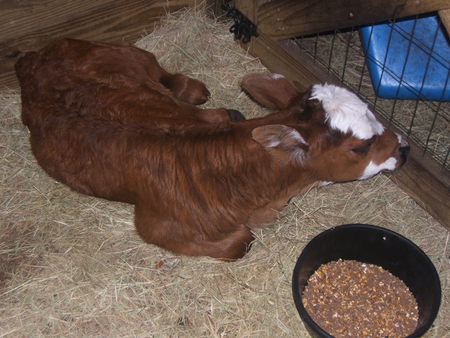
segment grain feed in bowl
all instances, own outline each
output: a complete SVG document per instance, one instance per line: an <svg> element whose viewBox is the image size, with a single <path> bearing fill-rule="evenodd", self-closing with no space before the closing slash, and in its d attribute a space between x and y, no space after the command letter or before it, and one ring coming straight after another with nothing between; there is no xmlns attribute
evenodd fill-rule
<svg viewBox="0 0 450 338"><path fill-rule="evenodd" d="M403 281L381 267L376 265L350 260L343 260L339 259L320 266L310 277L302 295L302 303L314 321L330 334L336 337L405 337L413 333L417 326L418 318L418 305L413 295Z"/></svg>

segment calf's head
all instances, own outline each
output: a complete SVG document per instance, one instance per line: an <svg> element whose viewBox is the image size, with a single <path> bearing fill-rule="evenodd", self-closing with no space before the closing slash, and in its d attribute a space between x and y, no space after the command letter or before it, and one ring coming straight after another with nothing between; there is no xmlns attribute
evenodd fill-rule
<svg viewBox="0 0 450 338"><path fill-rule="evenodd" d="M387 129L378 121L365 103L347 89L329 84L314 85L307 93L301 93L283 76L276 74L250 74L243 78L242 87L255 101L269 108L276 109L285 117L282 124L265 125L255 128L252 133L253 139L262 145L276 158L286 160L309 171L316 181L332 182L367 179L383 171L394 171L404 164L410 147L403 137Z"/></svg>

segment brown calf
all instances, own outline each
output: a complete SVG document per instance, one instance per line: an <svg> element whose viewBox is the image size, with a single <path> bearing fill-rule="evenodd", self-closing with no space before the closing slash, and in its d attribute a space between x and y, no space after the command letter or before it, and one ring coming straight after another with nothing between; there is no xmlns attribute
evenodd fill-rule
<svg viewBox="0 0 450 338"><path fill-rule="evenodd" d="M271 221L290 198L310 188L334 182L368 178L383 170L395 170L404 163L408 146L404 139L383 128L364 103L346 89L329 85L316 85L307 93L300 93L281 75L254 74L244 77L242 88L259 103L279 111L262 118L243 120L239 112L222 109L202 109L195 106L206 101L209 93L203 83L180 74L170 74L160 67L153 55L130 45L114 45L74 40L60 40L37 52L28 53L15 65L22 91L22 120L29 129L32 150L39 163L50 176L84 194L135 204L135 222L138 233L146 242L155 244L174 252L189 255L205 255L227 260L242 257L248 249L253 238L251 228Z"/></svg>

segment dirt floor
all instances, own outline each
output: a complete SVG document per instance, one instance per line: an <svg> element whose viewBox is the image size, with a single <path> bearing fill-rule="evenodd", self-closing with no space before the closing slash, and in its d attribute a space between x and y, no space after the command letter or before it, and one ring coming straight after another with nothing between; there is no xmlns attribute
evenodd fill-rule
<svg viewBox="0 0 450 338"><path fill-rule="evenodd" d="M333 226L350 223L369 223L389 228L411 239L429 255L440 275L443 298L438 318L425 337L450 337L450 281L449 232L422 209L387 176L381 175L369 180L323 187L294 198L272 225L255 231L256 239L249 254L239 261L226 263L207 258L194 258L179 256L142 242L134 230L132 206L80 195L49 178L36 163L30 151L27 132L20 120L20 97L16 91L2 91L0 98L0 282L0 337L151 337L307 337L306 332L295 308L291 293L292 269L303 248L315 235ZM245 73L266 71L259 61L246 54L234 41L228 30L230 24L211 20L203 12L189 11L166 19L161 27L139 41L137 45L155 53L163 66L172 71L179 71L204 81L213 95L207 106L240 109L248 118L268 113L249 100L239 87L240 80Z"/></svg>

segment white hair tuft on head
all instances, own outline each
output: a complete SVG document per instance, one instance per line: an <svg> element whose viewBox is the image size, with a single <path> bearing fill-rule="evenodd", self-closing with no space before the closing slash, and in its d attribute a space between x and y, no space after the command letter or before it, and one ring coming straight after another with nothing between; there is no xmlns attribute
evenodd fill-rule
<svg viewBox="0 0 450 338"><path fill-rule="evenodd" d="M344 88L329 84L319 84L313 86L310 99L316 99L321 102L326 114L326 120L329 124L331 128L339 130L345 133L350 132L356 137L363 139L369 139L375 135L383 134L384 129L383 125L377 120L372 112L368 109L368 105L364 102L356 95L350 91Z"/></svg>

